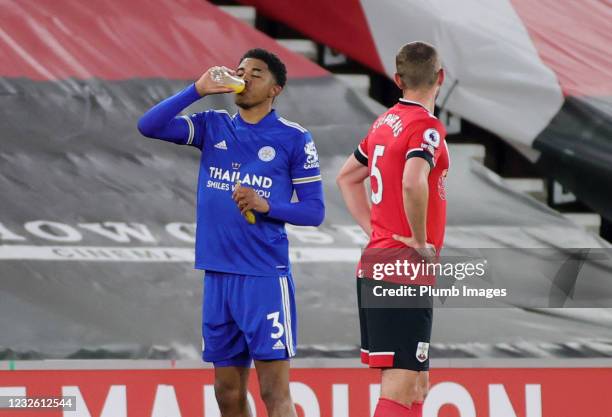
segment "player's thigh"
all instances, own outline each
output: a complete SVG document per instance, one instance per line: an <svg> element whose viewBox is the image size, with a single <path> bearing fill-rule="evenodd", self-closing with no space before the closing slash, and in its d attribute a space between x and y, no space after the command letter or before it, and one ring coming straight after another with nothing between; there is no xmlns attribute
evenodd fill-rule
<svg viewBox="0 0 612 417"><path fill-rule="evenodd" d="M284 397L289 397L289 374L290 364L289 360L280 360L266 361L254 360L260 386L260 390L263 398L271 396Z"/></svg>
<svg viewBox="0 0 612 417"><path fill-rule="evenodd" d="M246 395L249 378L250 368L247 368L236 366L215 367L215 390L219 390L238 391Z"/></svg>
<svg viewBox="0 0 612 417"><path fill-rule="evenodd" d="M243 303L235 308L232 312L245 336L252 358L260 361L288 359L296 354L296 342L297 320L293 282L290 275L282 275L278 277L246 277L242 295Z"/></svg>
<svg viewBox="0 0 612 417"><path fill-rule="evenodd" d="M219 400L234 401L242 401L246 400L249 375L250 369L246 367L227 366L229 367L215 367L215 391L216 395Z"/></svg>
<svg viewBox="0 0 612 417"><path fill-rule="evenodd" d="M249 368L250 364L250 358L245 337L234 319L228 306L228 287L237 277L233 275L207 271L204 281L204 290L202 314L203 360L210 362L214 362L216 366L228 367L233 366Z"/></svg>
<svg viewBox="0 0 612 417"><path fill-rule="evenodd" d="M368 336L369 356L369 363L370 367L402 369L419 372L429 370L429 344L431 335L432 315L432 309L412 308L397 308L393 309L377 308L369 308L366 315Z"/></svg>

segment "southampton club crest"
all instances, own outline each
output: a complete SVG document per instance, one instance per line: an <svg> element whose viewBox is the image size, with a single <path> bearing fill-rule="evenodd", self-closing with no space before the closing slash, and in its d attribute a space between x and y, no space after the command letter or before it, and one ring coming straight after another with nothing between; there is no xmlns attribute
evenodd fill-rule
<svg viewBox="0 0 612 417"><path fill-rule="evenodd" d="M423 342L419 342L417 348L416 353L416 357L419 362L424 362L428 359L428 355L429 343Z"/></svg>
<svg viewBox="0 0 612 417"><path fill-rule="evenodd" d="M304 148L305 153L307 156L306 162L304 165L304 169L319 168L319 161L317 151L314 142L311 141L306 144Z"/></svg>

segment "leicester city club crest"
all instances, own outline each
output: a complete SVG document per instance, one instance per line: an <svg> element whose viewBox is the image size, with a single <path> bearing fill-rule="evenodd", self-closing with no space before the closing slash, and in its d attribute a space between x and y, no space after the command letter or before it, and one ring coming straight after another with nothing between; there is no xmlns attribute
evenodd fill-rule
<svg viewBox="0 0 612 417"><path fill-rule="evenodd" d="M258 154L258 156L261 161L268 162L274 159L276 153L274 148L270 146L265 146L261 148L260 147Z"/></svg>

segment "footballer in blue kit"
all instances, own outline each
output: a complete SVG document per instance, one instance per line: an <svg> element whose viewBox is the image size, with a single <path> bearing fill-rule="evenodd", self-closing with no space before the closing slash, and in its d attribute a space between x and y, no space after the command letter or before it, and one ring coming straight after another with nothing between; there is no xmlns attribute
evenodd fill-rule
<svg viewBox="0 0 612 417"><path fill-rule="evenodd" d="M245 80L245 90L234 97L239 112L233 115L224 110L210 110L190 115L178 115L189 105L207 95L234 91L214 81L210 69L197 81L175 95L159 103L144 114L138 122L139 131L145 136L195 147L201 150L197 197L195 267L205 270L202 331L203 339L203 360L215 363L216 395L222 415L250 416L245 388L251 363L254 359L262 395L270 416L295 416L295 410L290 398L288 384L288 359L296 354L297 318L285 223L317 227L324 219L324 203L318 155L310 133L300 125L280 117L272 107L273 100L281 93L286 81L286 67L275 54L255 48L243 56L237 69L228 73ZM255 219L254 224L246 220L251 213ZM291 201L295 192L298 201Z"/></svg>

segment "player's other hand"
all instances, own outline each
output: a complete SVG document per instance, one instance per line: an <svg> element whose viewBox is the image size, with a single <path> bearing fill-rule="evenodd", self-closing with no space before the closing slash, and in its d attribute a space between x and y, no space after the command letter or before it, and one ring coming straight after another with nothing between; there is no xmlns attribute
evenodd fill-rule
<svg viewBox="0 0 612 417"><path fill-rule="evenodd" d="M249 210L253 210L262 213L268 213L270 208L267 200L258 195L253 188L243 186L239 184L236 184L232 197L243 215Z"/></svg>
<svg viewBox="0 0 612 417"><path fill-rule="evenodd" d="M431 262L435 261L436 257L436 250L435 246L427 242L423 244L418 242L412 237L407 237L393 234L393 239L403 243L407 246L414 249L426 262Z"/></svg>
<svg viewBox="0 0 612 417"><path fill-rule="evenodd" d="M200 96L204 97L205 96L215 94L229 93L233 93L235 91L233 89L219 84L212 79L211 75L211 71L218 67L210 67L195 83L196 89ZM228 68L222 67L231 74L235 76L235 72Z"/></svg>

